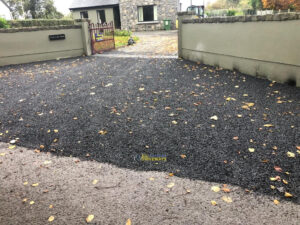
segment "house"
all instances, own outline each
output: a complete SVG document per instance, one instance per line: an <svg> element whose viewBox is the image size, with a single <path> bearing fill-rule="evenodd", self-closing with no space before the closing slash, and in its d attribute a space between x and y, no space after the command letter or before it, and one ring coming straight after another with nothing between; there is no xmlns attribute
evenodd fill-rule
<svg viewBox="0 0 300 225"><path fill-rule="evenodd" d="M168 19L172 21L172 28L175 29L178 9L179 11L179 0L109 0L88 0L84 1L80 0L74 0L70 8L74 19L86 18L90 19L92 23L101 23L113 21L116 29L119 29L135 31L141 31L158 30L163 29L163 20Z"/></svg>

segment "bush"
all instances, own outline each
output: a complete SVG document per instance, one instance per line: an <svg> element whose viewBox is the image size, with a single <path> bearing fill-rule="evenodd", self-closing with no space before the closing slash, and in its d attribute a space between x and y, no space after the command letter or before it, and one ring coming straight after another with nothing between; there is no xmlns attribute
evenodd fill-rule
<svg viewBox="0 0 300 225"><path fill-rule="evenodd" d="M37 27L52 26L70 25L74 25L75 21L73 20L65 20L47 19L36 19L32 20L16 20L8 21L9 25L13 28L33 27Z"/></svg>
<svg viewBox="0 0 300 225"><path fill-rule="evenodd" d="M132 32L131 31L123 30L115 30L115 36L131 36L132 34Z"/></svg>
<svg viewBox="0 0 300 225"><path fill-rule="evenodd" d="M6 29L4 28L9 28L8 22L3 18L0 18L0 30L2 28Z"/></svg>
<svg viewBox="0 0 300 225"><path fill-rule="evenodd" d="M237 12L236 10L228 10L227 12L227 16L235 16Z"/></svg>

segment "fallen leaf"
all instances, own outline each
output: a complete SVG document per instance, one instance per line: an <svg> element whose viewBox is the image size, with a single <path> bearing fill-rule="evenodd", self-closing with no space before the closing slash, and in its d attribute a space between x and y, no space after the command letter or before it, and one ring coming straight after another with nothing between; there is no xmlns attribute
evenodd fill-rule
<svg viewBox="0 0 300 225"><path fill-rule="evenodd" d="M179 123L176 121L172 121L172 124L177 125Z"/></svg>
<svg viewBox="0 0 300 225"><path fill-rule="evenodd" d="M139 91L144 91L146 89L144 88L139 88Z"/></svg>
<svg viewBox="0 0 300 225"><path fill-rule="evenodd" d="M126 221L126 225L131 225L132 223L131 224L131 219L129 219Z"/></svg>
<svg viewBox="0 0 300 225"><path fill-rule="evenodd" d="M106 135L108 132L105 130L100 130L98 133L101 135Z"/></svg>
<svg viewBox="0 0 300 225"><path fill-rule="evenodd" d="M34 201L29 201L31 202L28 204L32 205L36 203Z"/></svg>
<svg viewBox="0 0 300 225"><path fill-rule="evenodd" d="M278 205L279 203L279 201L275 199L274 202L275 205Z"/></svg>
<svg viewBox="0 0 300 225"><path fill-rule="evenodd" d="M52 209L53 207L53 205L51 205L50 204L49 209Z"/></svg>
<svg viewBox="0 0 300 225"><path fill-rule="evenodd" d="M218 119L218 117L217 116L213 116L209 119L217 121Z"/></svg>
<svg viewBox="0 0 300 225"><path fill-rule="evenodd" d="M297 149L300 150L300 146L296 146Z"/></svg>
<svg viewBox="0 0 300 225"><path fill-rule="evenodd" d="M273 127L275 125L269 124L265 124L264 127Z"/></svg>
<svg viewBox="0 0 300 225"><path fill-rule="evenodd" d="M148 179L151 181L154 181L156 179L152 177Z"/></svg>
<svg viewBox="0 0 300 225"><path fill-rule="evenodd" d="M92 222L93 218L94 220L94 215L88 215L87 219L86 217L86 222L88 223Z"/></svg>
<svg viewBox="0 0 300 225"><path fill-rule="evenodd" d="M249 152L253 153L254 151L255 153L255 149L253 148L249 148L249 150L248 148Z"/></svg>
<svg viewBox="0 0 300 225"><path fill-rule="evenodd" d="M55 217L54 219L54 216L50 216L48 220L50 222L54 221Z"/></svg>
<svg viewBox="0 0 300 225"><path fill-rule="evenodd" d="M50 161L45 161L44 164L47 165L53 163Z"/></svg>
<svg viewBox="0 0 300 225"><path fill-rule="evenodd" d="M40 149L44 149L46 147L44 145L40 145Z"/></svg>
<svg viewBox="0 0 300 225"><path fill-rule="evenodd" d="M284 184L288 184L288 181L287 181L283 179L282 181Z"/></svg>
<svg viewBox="0 0 300 225"><path fill-rule="evenodd" d="M211 204L214 206L218 205L217 204L217 202L215 201L211 201Z"/></svg>
<svg viewBox="0 0 300 225"><path fill-rule="evenodd" d="M287 156L291 158L294 158L295 157L295 153L291 152L287 152Z"/></svg>
<svg viewBox="0 0 300 225"><path fill-rule="evenodd" d="M98 180L95 179L95 181L94 179L92 183L95 185L98 183Z"/></svg>
<svg viewBox="0 0 300 225"><path fill-rule="evenodd" d="M40 183L36 183L31 185L34 187L37 187L39 184Z"/></svg>
<svg viewBox="0 0 300 225"><path fill-rule="evenodd" d="M174 176L174 173L169 173L169 176L172 177Z"/></svg>
<svg viewBox="0 0 300 225"><path fill-rule="evenodd" d="M233 201L230 197L224 196L223 195L222 200L228 203L232 203Z"/></svg>
<svg viewBox="0 0 300 225"><path fill-rule="evenodd" d="M175 186L175 183L170 183L166 186L169 188L171 188Z"/></svg>
<svg viewBox="0 0 300 225"><path fill-rule="evenodd" d="M183 159L187 158L186 157L186 155L183 154L179 156L182 158Z"/></svg>
<svg viewBox="0 0 300 225"><path fill-rule="evenodd" d="M278 167L279 166L274 166L274 169L278 172L282 172L282 168Z"/></svg>
<svg viewBox="0 0 300 225"><path fill-rule="evenodd" d="M105 87L109 87L114 85L111 83L107 83L109 84L105 85Z"/></svg>
<svg viewBox="0 0 300 225"><path fill-rule="evenodd" d="M25 185L25 186L29 184L28 183L27 181L22 184Z"/></svg>
<svg viewBox="0 0 300 225"><path fill-rule="evenodd" d="M215 192L219 192L220 191L220 187L216 186L212 186L214 187L211 187L211 190Z"/></svg>
<svg viewBox="0 0 300 225"><path fill-rule="evenodd" d="M55 128L54 133L58 133L60 131L56 129Z"/></svg>
<svg viewBox="0 0 300 225"><path fill-rule="evenodd" d="M13 149L16 148L16 145L11 145L10 144L9 149Z"/></svg>
<svg viewBox="0 0 300 225"><path fill-rule="evenodd" d="M0 156L5 156L7 154L5 153L0 153Z"/></svg>
<svg viewBox="0 0 300 225"><path fill-rule="evenodd" d="M224 187L222 189L223 192L228 193L232 191L228 188Z"/></svg>
<svg viewBox="0 0 300 225"><path fill-rule="evenodd" d="M290 198L288 197L293 197L293 195L287 192L286 191L284 196Z"/></svg>
<svg viewBox="0 0 300 225"><path fill-rule="evenodd" d="M275 176L277 177L270 177L270 180L273 181L280 181L281 177L280 179L280 176Z"/></svg>

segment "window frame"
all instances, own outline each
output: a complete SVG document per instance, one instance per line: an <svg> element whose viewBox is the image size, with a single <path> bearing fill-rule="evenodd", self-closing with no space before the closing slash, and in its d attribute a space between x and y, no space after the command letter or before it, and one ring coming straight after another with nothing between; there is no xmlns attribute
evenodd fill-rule
<svg viewBox="0 0 300 225"><path fill-rule="evenodd" d="M80 15L81 19L88 19L89 17L88 11L80 11ZM86 17L82 16L85 14L84 13L86 13L87 17Z"/></svg>
<svg viewBox="0 0 300 225"><path fill-rule="evenodd" d="M153 4L155 5L142 5L137 7L138 21L138 23L145 23L158 22L158 9L157 5ZM153 13L153 20L149 20L145 21L144 18L144 8L146 7L152 7ZM143 17L142 21L141 18L141 17Z"/></svg>

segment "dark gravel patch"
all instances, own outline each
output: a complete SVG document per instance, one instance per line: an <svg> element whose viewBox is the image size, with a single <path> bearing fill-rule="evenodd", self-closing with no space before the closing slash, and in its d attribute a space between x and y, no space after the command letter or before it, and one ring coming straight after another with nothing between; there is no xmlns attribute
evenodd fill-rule
<svg viewBox="0 0 300 225"><path fill-rule="evenodd" d="M300 155L295 147L300 145L300 89L248 76L235 72L208 67L181 60L171 59L117 59L92 57L6 67L0 68L0 134L0 141L5 142L19 138L17 145L32 148L39 148L43 145L42 151L48 151L61 156L75 156L87 160L95 160L137 170L149 170L173 172L177 176L237 185L249 190L272 195L283 196L285 191L294 194L292 200L299 203L300 187ZM137 159L143 154L167 155L167 162L142 162ZM255 103L248 110L241 107L247 103ZM287 158L287 152L295 152L295 158ZM280 181L270 181L270 177L280 176ZM282 167L282 172L275 171L274 166ZM105 135L98 134L99 130L108 131ZM215 115L219 117L217 121L209 119ZM256 152L250 153L248 148L254 148ZM272 124L272 127L265 127L264 124ZM276 188L271 190L270 184ZM284 184L283 179L289 183ZM230 101L225 100L230 97ZM176 121L176 125L171 122Z"/></svg>

